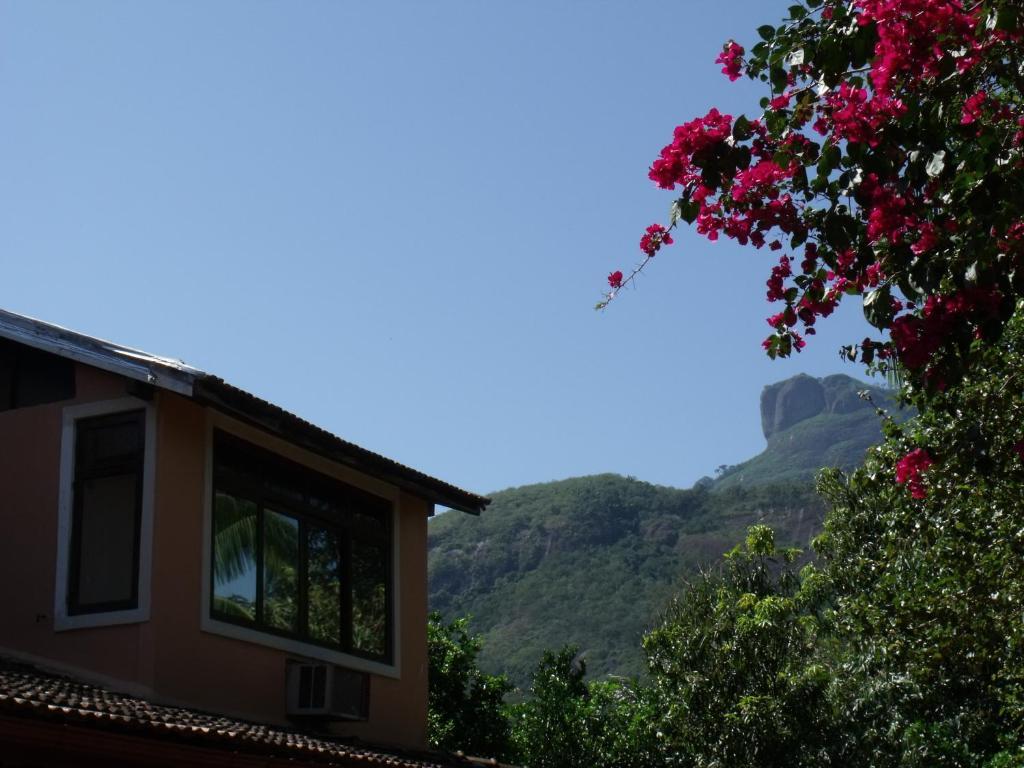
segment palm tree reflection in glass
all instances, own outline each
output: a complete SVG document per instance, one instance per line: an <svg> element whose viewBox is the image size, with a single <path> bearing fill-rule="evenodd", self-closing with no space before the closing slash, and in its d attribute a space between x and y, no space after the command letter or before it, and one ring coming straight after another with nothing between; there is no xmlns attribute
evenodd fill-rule
<svg viewBox="0 0 1024 768"><path fill-rule="evenodd" d="M342 540L335 531L307 521L300 527L298 519L264 507L262 515L262 546L258 539L260 515L257 503L223 492L216 492L214 515L214 611L220 616L304 637L321 644L344 648L348 644L342 636ZM381 658L387 653L387 574L389 558L387 526L378 516L355 513L352 517L351 578L352 651ZM299 627L299 552L300 534L306 537L306 627ZM262 547L263 583L261 615L257 616L257 561Z"/></svg>

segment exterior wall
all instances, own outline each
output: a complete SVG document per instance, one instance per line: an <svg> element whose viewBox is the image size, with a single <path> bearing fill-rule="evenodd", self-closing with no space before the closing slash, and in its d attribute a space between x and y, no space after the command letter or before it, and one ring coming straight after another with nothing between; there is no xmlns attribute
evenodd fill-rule
<svg viewBox="0 0 1024 768"><path fill-rule="evenodd" d="M125 380L79 364L76 400L0 413L0 517L10 535L0 538L0 590L8 613L0 626L0 654L6 649L157 701L203 709L265 722L285 724L285 662L303 657L288 652L202 630L204 513L209 481L206 457L213 423L292 459L396 501L398 523L396 662L400 678L370 674L370 713L367 723L336 723L333 730L382 744L421 747L426 743L427 670L426 637L427 589L426 566L428 502L305 452L275 438L211 412L185 398L163 391L156 393L157 437L150 621L137 624L54 632L52 622L55 567L58 472L63 407L74 403L125 397Z"/></svg>
<svg viewBox="0 0 1024 768"><path fill-rule="evenodd" d="M63 408L69 405L126 397L126 380L90 367L76 366L76 399L0 412L0 515L5 533L0 539L0 594L6 613L0 625L0 647L92 671L98 676L148 685L149 680L140 652L148 628L142 624L107 627L73 633L55 632L53 626L59 473Z"/></svg>

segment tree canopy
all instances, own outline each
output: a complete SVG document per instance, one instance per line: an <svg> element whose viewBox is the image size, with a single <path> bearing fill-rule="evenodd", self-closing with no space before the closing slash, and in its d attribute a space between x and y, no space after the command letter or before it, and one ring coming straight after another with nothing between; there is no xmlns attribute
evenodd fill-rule
<svg viewBox="0 0 1024 768"><path fill-rule="evenodd" d="M1024 9L1019 0L804 0L789 7L784 23L758 27L756 45L726 41L717 62L730 81L746 76L766 84L757 114L733 116L715 109L678 127L649 169L653 182L677 193L667 223L650 224L640 240L641 260L630 272L614 271L599 309L608 305L675 237L682 222L713 241L723 236L771 254L766 296L775 306L764 348L773 359L795 353L846 297L858 297L876 334L843 347L843 356L902 382L900 397L915 404L919 415L902 423L886 415L883 441L854 472L825 471L817 488L829 505L824 534L814 542L815 563L795 571L795 552L777 549L771 529L756 525L723 562L690 581L644 641L647 681L586 684L569 651L544 656L535 678L533 699L520 706L512 741L528 765L619 765L642 753L644 764L674 766L1024 766L1024 305ZM601 737L615 727L627 735L628 751ZM560 763L542 750L545 743L559 746Z"/></svg>

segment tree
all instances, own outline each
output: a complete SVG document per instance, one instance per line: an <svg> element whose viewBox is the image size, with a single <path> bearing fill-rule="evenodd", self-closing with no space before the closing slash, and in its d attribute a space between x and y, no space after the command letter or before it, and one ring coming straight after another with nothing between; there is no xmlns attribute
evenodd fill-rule
<svg viewBox="0 0 1024 768"><path fill-rule="evenodd" d="M955 385L988 343L996 343L1024 291L1024 13L1018 0L805 0L790 6L786 22L757 29L761 40L749 51L729 40L718 60L731 81L745 74L769 87L756 117L722 115L717 109L675 128L673 140L654 161L648 174L660 187L681 193L671 206L668 227L652 224L639 242L644 259L625 278L620 270L609 275L610 291L598 306L603 307L672 240L671 232L682 220L713 241L723 235L743 244L780 252L767 282L769 300L782 306L767 320L774 330L763 344L770 357L785 356L801 349L820 318L827 317L846 296L861 297L866 318L884 336L847 345L843 355L876 368L891 369L895 361L911 386L930 394Z"/></svg>
<svg viewBox="0 0 1024 768"><path fill-rule="evenodd" d="M505 758L509 751L509 725L503 710L505 696L514 688L504 675L489 675L479 669L477 661L482 639L469 633L467 617L445 624L436 612L429 616L427 631L429 672L428 715L428 740L432 747L486 757Z"/></svg>
<svg viewBox="0 0 1024 768"><path fill-rule="evenodd" d="M1024 401L1019 394L1024 374L1024 321L1014 317L999 344L990 346L955 390L937 395L929 411L907 424L888 423L886 442L870 454L864 466L847 477L832 470L821 477L818 489L833 507L816 547L823 557L834 593L836 633L845 646L834 665L835 697L857 754L856 764L944 766L981 765L1000 760L1002 765L1024 764L1024 594ZM924 445L944 447L920 480L928 485L917 500L898 487L893 467Z"/></svg>
<svg viewBox="0 0 1024 768"><path fill-rule="evenodd" d="M827 581L810 565L798 574L793 567L799 551L776 549L773 531L762 524L751 527L745 542L726 555L722 567L693 580L670 606L661 624L643 639L659 707L659 728L665 735L665 752L680 764L698 766L794 766L842 764L828 693L831 676L821 636L830 628L822 614L827 604Z"/></svg>
<svg viewBox="0 0 1024 768"><path fill-rule="evenodd" d="M843 347L842 356L893 376L921 416L905 424L887 423L885 442L850 476L826 472L819 489L832 506L818 549L820 569L798 576L757 561L775 551L767 533L757 530L724 569L689 586L645 643L664 716L670 761L686 765L1024 766L1024 624L1024 280L1024 9L1019 0L805 0L792 5L784 24L762 26L751 52L729 40L718 60L732 81L746 74L769 87L756 117L724 115L717 110L679 126L649 170L652 181L678 193L666 226L652 223L639 242L644 257L631 272L611 272L602 309L672 240L682 221L713 241L722 236L774 253L766 297L778 305L764 349L773 358L797 353L845 297L859 297L875 335Z"/></svg>
<svg viewBox="0 0 1024 768"><path fill-rule="evenodd" d="M530 768L602 768L643 768L664 763L663 741L658 730L658 703L651 689L635 681L611 680L588 683L585 679L587 665L574 646L566 646L556 652L545 651L535 671L529 699L510 708L509 716L511 721L515 761Z"/></svg>

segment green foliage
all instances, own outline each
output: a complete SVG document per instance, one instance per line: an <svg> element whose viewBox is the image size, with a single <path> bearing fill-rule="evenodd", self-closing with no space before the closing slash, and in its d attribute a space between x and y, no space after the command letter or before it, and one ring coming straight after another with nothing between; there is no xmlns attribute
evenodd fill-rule
<svg viewBox="0 0 1024 768"><path fill-rule="evenodd" d="M429 675L428 739L431 747L489 757L504 757L509 751L509 725L503 712L504 696L513 689L506 677L489 675L480 671L476 661L481 645L480 637L469 634L468 619L463 618L446 625L437 613L430 615L427 628Z"/></svg>
<svg viewBox="0 0 1024 768"><path fill-rule="evenodd" d="M644 643L658 700L668 753L689 766L772 766L817 765L826 751L832 727L827 700L829 674L821 659L818 636L827 625L820 616L827 593L814 566L806 566L799 576L792 568L798 552L777 549L771 528L759 524L750 528L745 542L727 554L721 567L694 580L671 605L661 625L645 638Z"/></svg>
<svg viewBox="0 0 1024 768"><path fill-rule="evenodd" d="M617 766L621 768L639 768L655 764L660 758L660 735L656 732L657 714L656 702L650 690L636 683L618 680L587 684L584 680L586 665L573 646L566 646L557 652L545 651L534 673L530 700L513 706L510 712L516 761L531 768L574 768L578 766Z"/></svg>
<svg viewBox="0 0 1024 768"><path fill-rule="evenodd" d="M849 478L834 472L824 474L819 489L833 506L818 544L836 588L837 631L847 645L844 669L856 669L857 679L836 688L856 729L861 760L877 765L981 765L1005 747L1017 747L1024 739L1024 463L1020 448L1024 435L1024 335L1017 317L998 346L992 346L955 391L934 396L930 409L913 423L888 427L889 439ZM936 446L936 464L925 472L927 498L916 501L895 481L891 466L919 445ZM999 764L1010 764L1022 754L1005 752Z"/></svg>
<svg viewBox="0 0 1024 768"><path fill-rule="evenodd" d="M570 643L579 646L593 675L598 677L611 673L629 677L644 674L645 668L639 648L643 633L652 627L681 580L727 551L750 524L763 520L776 528L782 541L805 546L819 530L824 507L808 485L738 487L711 494L705 489L683 490L661 487L614 475L602 475L512 489L495 494L492 506L480 517L444 514L431 521L429 561L430 605L448 618L469 614L486 641L479 659L484 670L507 672L518 686L525 689L541 652Z"/></svg>

